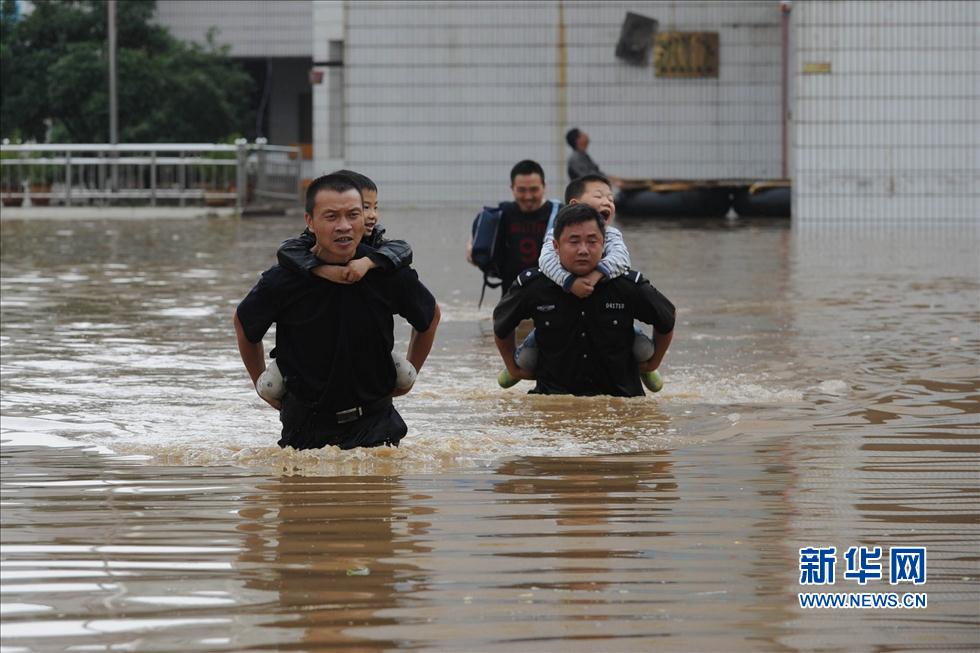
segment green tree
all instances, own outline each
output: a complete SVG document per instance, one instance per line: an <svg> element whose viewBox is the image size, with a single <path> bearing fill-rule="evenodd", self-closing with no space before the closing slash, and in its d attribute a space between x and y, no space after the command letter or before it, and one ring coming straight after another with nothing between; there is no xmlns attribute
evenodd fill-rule
<svg viewBox="0 0 980 653"><path fill-rule="evenodd" d="M107 3L99 0L36 0L33 12L17 19L11 0L2 0L0 51L2 90L0 97L0 135L7 137L17 134L26 139L44 140L50 123L53 140L63 142L108 142L108 103ZM251 77L227 56L227 48L217 47L211 34L205 47L178 41L164 27L154 24L155 0L128 0L117 3L117 63L120 142L216 142L245 131L254 119L249 105L253 84Z"/></svg>

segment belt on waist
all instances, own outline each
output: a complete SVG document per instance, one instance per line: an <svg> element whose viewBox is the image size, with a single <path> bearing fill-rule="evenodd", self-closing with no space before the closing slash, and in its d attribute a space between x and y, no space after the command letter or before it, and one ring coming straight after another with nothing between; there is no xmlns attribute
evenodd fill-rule
<svg viewBox="0 0 980 653"><path fill-rule="evenodd" d="M362 417L378 413L384 410L392 405L391 397L384 397L373 402L339 411L335 411L323 407L311 406L312 412L312 416L316 416L319 420L324 420L338 424L344 424L352 422Z"/></svg>

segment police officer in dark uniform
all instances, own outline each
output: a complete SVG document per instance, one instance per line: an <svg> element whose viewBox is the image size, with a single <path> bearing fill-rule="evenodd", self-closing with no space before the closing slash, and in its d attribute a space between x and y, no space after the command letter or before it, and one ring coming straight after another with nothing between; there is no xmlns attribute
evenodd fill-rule
<svg viewBox="0 0 980 653"><path fill-rule="evenodd" d="M658 369L672 338L676 312L673 304L636 271L599 284L591 295L583 299L565 291L537 270L525 270L494 310L494 330L496 343L509 372L516 378L532 378L530 373L518 367L514 360L515 343L514 330L522 319L532 318L536 329L539 357L533 375L537 382L532 392L544 394L643 396L639 373ZM554 238L562 265L578 276L590 273L601 259L604 241L604 224L598 212L587 204L573 204L562 209L555 219ZM646 363L639 363L633 356L634 319L653 325L656 354Z"/></svg>
<svg viewBox="0 0 980 653"><path fill-rule="evenodd" d="M283 433L278 445L304 449L335 445L345 449L361 446L396 445L408 429L391 402L395 388L396 375L392 359L394 313L403 316L413 327L406 358L419 371L430 352L439 318L438 304L410 266L392 270L373 269L357 283L343 284L296 274L277 265L266 271L236 310L234 321L241 357L254 384L265 368L262 338L273 323L277 324L274 355L285 382L286 392L281 401L268 401L279 410ZM316 238L313 253L326 264L342 265L369 252L360 242L364 231L361 193L348 177L340 175L326 175L315 180L307 191L305 220Z"/></svg>

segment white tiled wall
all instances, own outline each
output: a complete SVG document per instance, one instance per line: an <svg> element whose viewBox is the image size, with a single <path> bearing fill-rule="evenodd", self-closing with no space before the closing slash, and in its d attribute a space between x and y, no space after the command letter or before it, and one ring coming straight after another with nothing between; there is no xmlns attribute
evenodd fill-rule
<svg viewBox="0 0 980 653"><path fill-rule="evenodd" d="M331 125L343 120L344 77L343 68L320 65L331 59L330 42L343 42L345 17L344 2L337 0L318 0L313 2L313 13L311 30L314 70L323 74L323 82L312 86L313 100L313 157L312 176L343 167L344 140L345 136L343 128L331 130Z"/></svg>
<svg viewBox="0 0 980 653"><path fill-rule="evenodd" d="M187 0L156 0L157 21L168 27L178 39L204 44L206 34L211 27L217 27L216 43L230 45L230 56L238 57L311 57L313 49L310 31L314 4L309 0L223 0L219 1Z"/></svg>
<svg viewBox="0 0 980 653"><path fill-rule="evenodd" d="M794 3L792 18L795 47L794 150L794 217L803 222L873 220L877 221L980 220L980 2L895 2L810 0ZM809 62L830 62L831 74L805 74L802 67Z"/></svg>
<svg viewBox="0 0 980 653"><path fill-rule="evenodd" d="M622 177L780 177L780 14L777 0L726 2L625 2L621 1L461 2L303 0L200 2L157 0L158 19L182 39L200 42L212 24L237 57L306 57L325 62L330 40L345 42L344 69L322 68L325 83L313 87L316 172L344 165L365 171L383 185L386 203L484 203L507 196L508 168L520 158L534 158L544 165L554 195L565 184L565 129L577 125L592 135L591 154L607 172ZM792 3L793 121L791 174L794 179L794 214L800 221L853 220L977 219L980 211L980 2L954 1L805 0ZM654 77L652 63L636 68L614 58L614 48L627 10L658 19L660 31L718 31L721 40L719 79L666 79ZM830 62L831 74L803 74L807 62ZM560 86L559 26L563 25L566 85ZM336 143L339 120L343 120L343 144Z"/></svg>
<svg viewBox="0 0 980 653"><path fill-rule="evenodd" d="M592 135L590 153L605 171L621 177L770 178L781 176L780 74L780 11L775 0L730 2L358 2L347 3L346 58L347 164L372 176L381 185L385 203L490 203L508 196L509 169L518 159L533 158L544 166L552 195L560 194L565 182L565 130L576 125ZM654 77L653 62L637 68L614 58L615 47L627 10L657 19L661 31L718 31L720 42L720 74L718 79L666 79ZM559 86L559 26L564 25L567 85Z"/></svg>

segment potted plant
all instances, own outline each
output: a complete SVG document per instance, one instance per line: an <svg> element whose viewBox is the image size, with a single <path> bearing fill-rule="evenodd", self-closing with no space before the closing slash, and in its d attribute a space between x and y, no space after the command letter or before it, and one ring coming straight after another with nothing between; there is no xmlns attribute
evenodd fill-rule
<svg viewBox="0 0 980 653"><path fill-rule="evenodd" d="M201 179L207 181L202 185L205 189L205 205L210 206L230 206L235 204L235 198L221 197L214 196L215 193L233 193L237 192L236 175L236 166L212 165L203 164L201 168ZM227 152L209 152L202 155L202 159L215 160L234 160L238 157L235 151ZM233 146L240 137L237 133L223 140L220 144Z"/></svg>

